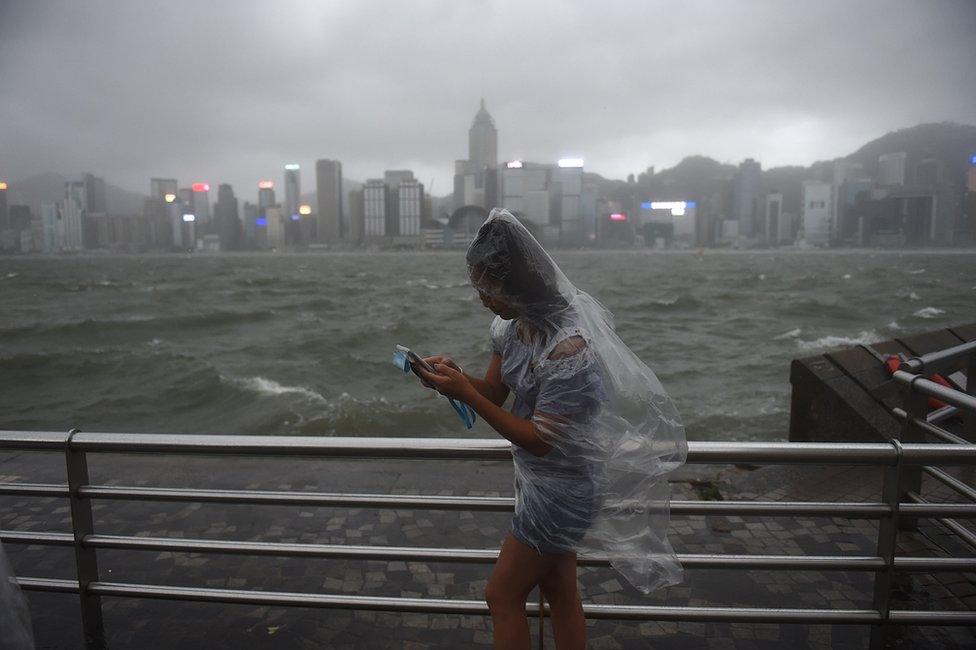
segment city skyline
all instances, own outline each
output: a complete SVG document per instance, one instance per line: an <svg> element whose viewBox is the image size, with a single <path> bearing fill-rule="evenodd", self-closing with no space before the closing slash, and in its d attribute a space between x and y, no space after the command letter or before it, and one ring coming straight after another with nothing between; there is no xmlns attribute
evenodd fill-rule
<svg viewBox="0 0 976 650"><path fill-rule="evenodd" d="M12 2L0 27L0 72L6 80L0 178L15 182L40 172L92 172L127 190L145 194L145 179L160 176L233 185L246 201L259 181L292 161L301 165L308 189L317 158L342 160L344 177L364 181L384 169L412 169L433 196L450 195L454 161L467 155L463 134L482 96L499 127L498 158L552 161L571 155L586 158L587 170L619 180L653 165L660 170L696 153L734 164L751 157L767 168L836 158L889 131L921 122L976 122L973 105L976 71L965 63L976 58L976 7L961 3L865 3L783 8L703 3L634 7L612 4L600 12L583 5L556 12L555 5L526 7L519 21L509 20L502 4L415 6L400 32L365 30L367 11L353 6L273 10L247 3L195 9L188 29L172 32L181 4L161 6L148 17L141 10L95 3L82 6ZM266 54L249 47L244 34L258 25L273 43L276 34L291 31L299 36L284 54ZM148 43L166 41L175 46L162 55ZM912 79L912 93L904 92L904 78ZM132 54L120 62L118 51Z"/></svg>

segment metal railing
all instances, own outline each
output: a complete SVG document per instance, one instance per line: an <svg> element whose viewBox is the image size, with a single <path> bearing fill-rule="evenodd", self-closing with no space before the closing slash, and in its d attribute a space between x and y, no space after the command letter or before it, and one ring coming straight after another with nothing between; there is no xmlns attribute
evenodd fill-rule
<svg viewBox="0 0 976 650"><path fill-rule="evenodd" d="M483 601L195 588L104 581L98 570L97 549L147 550L333 559L387 560L490 564L497 558L498 550L313 544L102 535L95 532L91 506L94 499L511 512L514 499L501 497L401 495L110 486L90 484L87 459L89 453L135 453L284 456L365 459L509 460L510 444L503 440L403 438L380 438L84 433L74 430L68 433L0 431L0 449L65 452L68 484L0 483L0 494L69 498L73 533L0 530L0 540L12 543L73 547L78 580L17 577L23 589L79 594L86 646L105 647L101 597L134 597L208 602L425 613L487 615L489 610ZM976 611L891 610L892 577L899 573L976 570L975 557L933 557L897 556L896 537L902 519L932 518L946 522L976 517L975 491L934 466L976 465L976 446L961 439L933 444L913 440L884 443L797 443L689 442L688 463L807 464L839 464L883 467L882 500L875 502L671 501L671 515L814 516L879 520L876 554L865 556L830 556L678 554L685 569L860 571L874 573L873 604L871 609L824 609L656 606L584 604L588 618L628 620L871 625L871 647L880 648L891 625L975 625ZM907 386L906 432L914 434L934 426L917 407L920 396L933 396L968 413L976 413L976 398L899 370L894 378ZM919 490L906 489L905 474L924 471L970 500L966 503L927 503L917 495ZM608 566L606 557L580 557L581 566ZM538 610L527 605L530 614L549 615L548 607L541 603Z"/></svg>
<svg viewBox="0 0 976 650"><path fill-rule="evenodd" d="M902 422L901 440L905 442L926 442L930 436L940 441L952 444L969 444L968 440L947 430L942 424L956 418L962 419L961 432L971 440L976 437L976 378L976 340L906 360L893 375L893 379L905 389L904 407L893 412ZM921 473L926 474L969 501L976 503L976 491L941 469L925 465L907 471L900 488L900 499L917 504L929 503L922 495ZM976 551L976 532L953 518L946 517L935 520L972 549ZM926 378L925 375L941 374L948 375L961 366L966 369L966 392L949 388ZM940 400L945 406L929 413L928 397ZM916 521L913 517L902 520L902 528L914 529Z"/></svg>

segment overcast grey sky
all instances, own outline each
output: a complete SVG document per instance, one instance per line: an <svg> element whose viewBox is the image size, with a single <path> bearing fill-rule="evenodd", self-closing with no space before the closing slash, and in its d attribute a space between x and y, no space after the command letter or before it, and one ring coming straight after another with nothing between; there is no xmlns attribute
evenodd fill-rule
<svg viewBox="0 0 976 650"><path fill-rule="evenodd" d="M834 158L890 130L930 121L976 122L976 0L880 1L524 2L289 2L278 0L218 2L0 0L0 178L20 179L45 170L74 175L88 169L125 188L147 193L150 176L233 183L239 197L252 198L259 178L281 181L283 163L303 165L303 191L314 189L313 160L325 156L343 161L345 176L361 180L391 168L410 168L439 195L450 191L454 159L467 157L467 129L483 95L499 129L499 158L547 161L570 155L585 157L587 169L619 179L653 165L660 169L698 152L730 163L754 156L766 167Z"/></svg>

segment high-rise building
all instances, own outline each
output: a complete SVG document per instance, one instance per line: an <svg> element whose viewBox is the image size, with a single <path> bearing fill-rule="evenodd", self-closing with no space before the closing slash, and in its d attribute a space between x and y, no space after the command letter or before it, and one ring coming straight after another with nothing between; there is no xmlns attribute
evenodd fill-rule
<svg viewBox="0 0 976 650"><path fill-rule="evenodd" d="M803 221L804 239L809 245L820 246L826 245L829 241L831 229L831 217L830 213L831 201L831 184L819 181L803 181Z"/></svg>
<svg viewBox="0 0 976 650"><path fill-rule="evenodd" d="M382 237L393 234L388 231L387 224L387 218L388 188L383 179L368 179L363 187L364 237L368 239Z"/></svg>
<svg viewBox="0 0 976 650"><path fill-rule="evenodd" d="M878 184L884 186L901 186L905 184L906 176L907 155L904 151L895 153L888 153L880 155L878 161Z"/></svg>
<svg viewBox="0 0 976 650"><path fill-rule="evenodd" d="M485 169L494 169L497 165L497 131L493 119L486 109L483 97L480 103L480 107L473 120L469 133L469 159L474 165L478 179L477 187L483 187L483 174Z"/></svg>
<svg viewBox="0 0 976 650"><path fill-rule="evenodd" d="M61 249L63 244L63 223L58 204L53 202L42 202L40 206L41 215L42 234L41 251L45 253L50 253L55 252Z"/></svg>
<svg viewBox="0 0 976 650"><path fill-rule="evenodd" d="M105 182L103 178L97 177L89 173L85 173L82 180L85 186L87 202L85 206L86 211L90 213L107 213L106 193Z"/></svg>
<svg viewBox="0 0 976 650"><path fill-rule="evenodd" d="M485 208L485 171L497 168L497 131L493 119L486 109L482 98L479 110L476 114L469 130L469 155L467 160L456 160L455 165L454 190L454 208L456 209L464 205L477 205Z"/></svg>
<svg viewBox="0 0 976 650"><path fill-rule="evenodd" d="M300 165L293 163L284 165L285 198L284 211L289 217L298 214L298 208L300 201Z"/></svg>
<svg viewBox="0 0 976 650"><path fill-rule="evenodd" d="M397 202L398 232L399 236L416 237L421 236L421 228L424 200L424 186L413 178L401 180L396 189Z"/></svg>
<svg viewBox="0 0 976 650"><path fill-rule="evenodd" d="M321 159L316 162L316 185L318 209L317 220L317 234L319 243L333 244L340 241L351 239L351 232L345 221L342 202L343 193L342 170L341 162L335 160Z"/></svg>
<svg viewBox="0 0 976 650"><path fill-rule="evenodd" d="M191 205L192 212L195 216L195 228L198 233L206 232L211 226L211 212L209 198L210 185L205 182L196 182L191 185L192 192Z"/></svg>
<svg viewBox="0 0 976 650"><path fill-rule="evenodd" d="M771 193L766 195L765 200L763 236L766 244L774 246L783 243L791 243L792 239L789 232L784 232L783 225L781 219L783 214L782 210L783 196L781 193Z"/></svg>
<svg viewBox="0 0 976 650"><path fill-rule="evenodd" d="M270 207L276 204L274 188L273 182L268 180L258 181L258 208L259 214L263 215L266 208Z"/></svg>
<svg viewBox="0 0 976 650"><path fill-rule="evenodd" d="M178 185L176 179L150 178L150 198L160 199L167 203L172 203L173 199L167 200L167 196L172 195L174 198L178 196Z"/></svg>
<svg viewBox="0 0 976 650"><path fill-rule="evenodd" d="M216 229L219 239L221 250L237 250L241 248L242 242L242 228L238 212L238 203L230 184L221 184L218 188L218 197L214 207L214 213Z"/></svg>
<svg viewBox="0 0 976 650"><path fill-rule="evenodd" d="M733 181L733 217L738 223L738 232L741 237L754 237L757 233L756 224L759 214L761 164L750 158L740 163Z"/></svg>
<svg viewBox="0 0 976 650"><path fill-rule="evenodd" d="M61 241L61 249L71 251L82 250L84 246L83 225L85 218L85 207L87 203L86 189L84 181L68 181L65 185L65 197L62 203L60 211L63 224L63 237Z"/></svg>

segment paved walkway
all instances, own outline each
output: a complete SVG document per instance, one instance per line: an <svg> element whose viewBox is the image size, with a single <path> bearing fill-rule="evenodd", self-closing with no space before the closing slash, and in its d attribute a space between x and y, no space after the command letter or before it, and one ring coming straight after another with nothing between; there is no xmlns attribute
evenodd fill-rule
<svg viewBox="0 0 976 650"><path fill-rule="evenodd" d="M490 620L479 616L401 614L245 606L108 598L103 600L107 636L111 648L442 648L491 647ZM375 509L348 509L97 501L94 506L96 533L111 534L341 544L497 548L508 527L508 514ZM389 493L511 495L511 465L497 462L343 461L103 455L90 459L91 482L102 484ZM466 599L481 599L490 566L443 563L343 561L103 550L98 555L103 581L305 592ZM688 570L684 583L644 598L610 569L581 568L578 577L585 602L706 606L871 608L872 574L861 572ZM875 554L876 523L839 518L681 517L672 521L671 536L678 553ZM589 621L590 648L866 648L868 627ZM691 500L702 495L769 500L876 500L880 493L880 473L860 468L809 468L717 469L689 466L675 477L674 498ZM976 609L976 576L969 574L900 576L894 608ZM80 625L76 596L28 592L39 648L80 648ZM70 518L66 500L0 496L0 529L70 531ZM6 548L19 576L73 578L72 549L8 544ZM25 453L0 454L0 481L64 482L63 460L59 455ZM974 647L976 635L966 628L901 628L889 647ZM930 539L938 530L923 525L919 532L900 535L900 554L942 555ZM938 498L937 486L926 484L924 494ZM554 647L547 628L547 647Z"/></svg>

